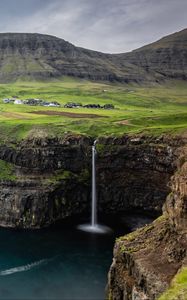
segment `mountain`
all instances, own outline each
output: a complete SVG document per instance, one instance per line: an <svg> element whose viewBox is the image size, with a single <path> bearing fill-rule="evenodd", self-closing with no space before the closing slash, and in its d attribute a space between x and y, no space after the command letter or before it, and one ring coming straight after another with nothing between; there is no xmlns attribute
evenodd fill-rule
<svg viewBox="0 0 187 300"><path fill-rule="evenodd" d="M156 42L128 53L120 54L107 54L78 47L62 39L50 35L19 33L0 33L0 82L6 82L13 81L18 79L27 78L38 79L57 78L64 75L95 80L102 80L126 82L153 82L171 78L187 79L187 29L168 36Z"/></svg>
<svg viewBox="0 0 187 300"><path fill-rule="evenodd" d="M142 68L148 72L154 73L156 77L162 76L168 78L175 78L187 80L187 29L182 30L182 31L172 34L161 39L156 42L140 48L129 53L119 55L119 60L123 61L124 63L128 62L141 68Z"/></svg>
<svg viewBox="0 0 187 300"><path fill-rule="evenodd" d="M67 42L62 39L51 36L38 34L6 33L8 34L0 34L0 81L9 81L24 77L29 77L39 79L54 77L58 77L65 75L83 78L89 78L95 80L123 80L125 74L110 59L110 55L79 48ZM136 68L133 65L132 68Z"/></svg>

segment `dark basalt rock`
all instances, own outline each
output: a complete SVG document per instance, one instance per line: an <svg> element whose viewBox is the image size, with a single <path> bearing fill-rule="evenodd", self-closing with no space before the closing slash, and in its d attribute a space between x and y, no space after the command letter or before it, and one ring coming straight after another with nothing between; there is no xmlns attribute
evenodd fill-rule
<svg viewBox="0 0 187 300"><path fill-rule="evenodd" d="M15 148L0 146L0 159L13 164L17 178L13 181L1 180L0 185L0 225L5 226L31 228L48 226L58 220L74 214L85 212L89 213L91 196L91 146L94 142L90 137L66 135L63 139L31 138L23 141ZM158 138L140 136L132 137L125 136L121 138L103 138L97 141L97 178L98 208L100 212L114 213L131 210L142 210L155 214L160 214L166 195L170 192L169 181L176 168L176 154L177 148L182 142L177 139Z"/></svg>
<svg viewBox="0 0 187 300"><path fill-rule="evenodd" d="M0 218L0 226L7 227L30 228L37 228L46 227L59 220L61 220L71 215L82 213L87 207L88 201L88 189L85 184L72 179L63 180L58 184L51 183L40 178L26 179L14 182L2 182L0 185L0 205L1 209ZM77 184L79 187L77 190Z"/></svg>
<svg viewBox="0 0 187 300"><path fill-rule="evenodd" d="M155 300L168 286L176 272L181 268L186 258L187 240L186 236L187 220L186 203L187 199L186 178L186 138L162 136L158 138L138 135L138 136L125 136L118 138L99 138L97 142L97 175L98 207L100 212L107 214L140 209L147 212L160 214L167 195L167 200L164 206L164 214L153 223L117 240L114 250L114 259L109 274L108 286L109 298L115 300ZM13 180L4 179L0 181L0 226L20 228L39 228L48 226L53 223L73 215L77 215L84 212L88 213L90 208L91 186L91 148L93 141L90 137L67 135L63 139L31 138L23 141L16 147L12 148L5 145L0 147L0 159L13 164L17 178Z"/></svg>
<svg viewBox="0 0 187 300"><path fill-rule="evenodd" d="M167 198L163 208L163 215L151 224L144 227L126 236L119 238L116 243L114 249L114 258L109 272L108 287L109 298L115 300L155 300L168 288L171 281L177 272L184 266L186 266L187 252L187 163L187 149L186 144L177 150L177 170L171 180L171 192Z"/></svg>

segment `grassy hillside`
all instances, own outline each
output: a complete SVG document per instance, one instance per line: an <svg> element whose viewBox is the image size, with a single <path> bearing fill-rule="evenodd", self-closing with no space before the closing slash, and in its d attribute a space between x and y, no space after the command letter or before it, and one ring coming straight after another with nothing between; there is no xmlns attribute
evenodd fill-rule
<svg viewBox="0 0 187 300"><path fill-rule="evenodd" d="M158 299L161 300L186 300L187 298L187 267L184 267L181 271L181 272L176 275L173 280L172 283L171 287Z"/></svg>
<svg viewBox="0 0 187 300"><path fill-rule="evenodd" d="M87 134L92 136L107 135L120 135L126 133L138 133L142 132L146 133L157 134L164 132L174 133L175 132L183 132L187 127L187 85L183 82L178 82L174 81L164 86L158 85L154 87L144 87L114 84L108 84L91 82L83 80L63 79L62 81L46 82L19 82L12 84L0 84L0 142L14 142L23 138L29 135L62 135L68 132ZM70 109L65 108L33 106L9 104L4 104L1 99L16 96L21 99L32 98L40 98L50 101L54 100L63 105L69 102L80 102L84 104L97 103L101 105L109 103L115 105L115 110L76 108ZM63 115L64 112L70 114ZM63 113L60 116L59 112Z"/></svg>

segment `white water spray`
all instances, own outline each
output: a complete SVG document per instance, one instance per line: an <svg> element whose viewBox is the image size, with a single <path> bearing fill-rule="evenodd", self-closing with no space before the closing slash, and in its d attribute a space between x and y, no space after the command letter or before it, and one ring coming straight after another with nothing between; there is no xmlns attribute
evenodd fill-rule
<svg viewBox="0 0 187 300"><path fill-rule="evenodd" d="M28 271L43 264L45 264L50 260L44 259L42 260L38 260L40 261L35 262L25 265L12 268L0 271L0 276L4 276L11 275L15 273Z"/></svg>

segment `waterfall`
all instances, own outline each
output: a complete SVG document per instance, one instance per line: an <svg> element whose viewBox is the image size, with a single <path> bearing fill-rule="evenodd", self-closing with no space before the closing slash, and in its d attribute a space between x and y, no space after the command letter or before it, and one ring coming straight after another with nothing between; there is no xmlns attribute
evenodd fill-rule
<svg viewBox="0 0 187 300"><path fill-rule="evenodd" d="M97 205L96 178L96 153L97 155L96 148L96 143L97 141L95 140L93 145L92 148L92 183L91 202L91 220L90 224L85 224L77 226L79 227L77 228L86 232L96 233L103 234L111 232L111 229L106 226L98 224L97 219Z"/></svg>
<svg viewBox="0 0 187 300"><path fill-rule="evenodd" d="M96 154L96 141L94 141L94 143L92 147L92 197L91 214L91 226L93 227L97 226L97 203L96 186Z"/></svg>

